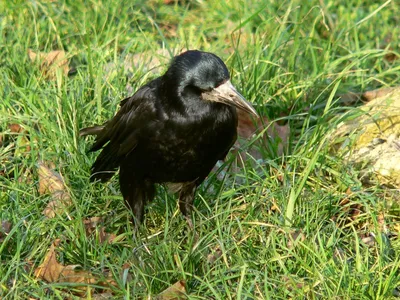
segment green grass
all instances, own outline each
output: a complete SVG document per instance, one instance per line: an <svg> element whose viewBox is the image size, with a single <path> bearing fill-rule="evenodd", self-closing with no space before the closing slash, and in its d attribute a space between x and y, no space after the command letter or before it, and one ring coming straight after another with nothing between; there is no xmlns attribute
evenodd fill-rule
<svg viewBox="0 0 400 300"><path fill-rule="evenodd" d="M400 215L396 195L375 185L364 187L358 175L358 170L330 152L328 142L334 126L352 115L357 109L342 106L338 94L350 91L362 91L399 84L400 68L398 61L389 61L384 58L390 51L399 52L400 8L396 1L289 1L183 1L166 5L161 1L1 1L0 6L0 127L4 132L10 123L21 124L29 133L30 152L25 155L21 149L0 148L1 169L7 167L7 175L0 175L0 220L12 222L12 229L0 245L0 297L5 299L60 298L72 296L73 286L63 283L48 283L34 278L34 270L43 260L53 240L62 238L58 251L58 261L65 265L78 265L100 277L110 273L118 285L112 291L117 298L145 298L156 295L178 280L186 280L189 299L387 299L393 296L399 284L400 244L397 237L388 238L381 225L382 214L389 230L394 232ZM116 177L106 185L89 183L89 169L96 155L86 153L91 141L79 139L78 128L107 120L116 112L120 100L127 95L127 83L135 89L164 70L165 66L153 74L146 67L146 62L162 48L173 55L185 47L213 52L222 57L230 69L233 82L246 98L257 105L259 112L273 120L291 125L291 138L286 154L281 157L266 150L264 160L248 164L239 172L228 171L222 182L213 173L198 191L194 219L199 239L195 242L178 210L175 198L160 188L155 201L148 206L146 223L136 238L120 194ZM65 180L74 205L53 219L46 219L41 212L52 197L38 193L37 164L39 160L53 163ZM29 61L27 50L37 51L65 50L77 74L66 77L59 73L55 81L44 78L38 65ZM86 238L83 219L94 216L105 217L106 231L122 235L122 240L112 244L100 243L97 237ZM143 52L143 62L124 72L124 58ZM376 242L368 247L361 239L370 233L375 233ZM213 264L206 258L220 248L222 255ZM362 207L361 213L351 220L352 207ZM302 232L297 240L293 240L294 232ZM348 204L340 205L343 199L348 199Z"/></svg>

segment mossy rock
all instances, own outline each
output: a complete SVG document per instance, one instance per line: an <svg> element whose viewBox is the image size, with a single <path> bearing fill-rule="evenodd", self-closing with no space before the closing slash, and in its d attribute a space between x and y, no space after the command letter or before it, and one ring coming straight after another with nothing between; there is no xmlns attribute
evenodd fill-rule
<svg viewBox="0 0 400 300"><path fill-rule="evenodd" d="M360 167L365 178L375 177L380 183L400 188L400 87L393 89L387 94L374 99L361 107L359 116L349 121L347 121L339 125L334 134L334 148L344 154L344 157L353 163L355 163Z"/></svg>

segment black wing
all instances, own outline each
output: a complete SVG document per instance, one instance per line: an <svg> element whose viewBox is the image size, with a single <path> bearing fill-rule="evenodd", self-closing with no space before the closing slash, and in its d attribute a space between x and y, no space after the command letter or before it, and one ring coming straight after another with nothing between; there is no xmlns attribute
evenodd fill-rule
<svg viewBox="0 0 400 300"><path fill-rule="evenodd" d="M90 151L102 150L92 167L92 175L91 180L99 179L104 182L110 179L114 174L118 168L121 159L135 149L140 135L144 130L144 127L156 117L156 90L160 83L159 78L154 80L142 87L132 96L121 101L121 107L117 114L112 119L100 126L85 128L80 131L81 135L96 135L96 139Z"/></svg>

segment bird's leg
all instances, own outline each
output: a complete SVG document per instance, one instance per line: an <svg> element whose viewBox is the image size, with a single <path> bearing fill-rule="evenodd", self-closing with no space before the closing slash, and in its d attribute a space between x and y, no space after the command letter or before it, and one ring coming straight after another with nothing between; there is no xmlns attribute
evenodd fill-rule
<svg viewBox="0 0 400 300"><path fill-rule="evenodd" d="M179 196L179 204L180 210L184 216L187 222L190 229L194 231L194 227L191 219L191 215L195 193L197 186L195 182L191 183L188 183L183 185L180 191Z"/></svg>

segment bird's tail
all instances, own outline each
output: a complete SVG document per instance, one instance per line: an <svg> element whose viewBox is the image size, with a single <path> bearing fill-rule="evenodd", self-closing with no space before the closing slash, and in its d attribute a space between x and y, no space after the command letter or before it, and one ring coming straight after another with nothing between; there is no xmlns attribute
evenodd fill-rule
<svg viewBox="0 0 400 300"><path fill-rule="evenodd" d="M135 176L135 174L132 174L130 168L126 169L125 166L121 166L119 178L120 184L120 188L124 198L126 205L133 211L134 217L137 219L134 221L141 223L144 218L144 210L146 203L152 201L155 195L155 188L154 184L148 180L139 180Z"/></svg>
<svg viewBox="0 0 400 300"><path fill-rule="evenodd" d="M118 160L116 159L117 155L115 148L111 144L107 144L103 149L92 166L91 171L92 175L90 178L91 181L99 180L102 182L106 182L114 175L118 168Z"/></svg>
<svg viewBox="0 0 400 300"><path fill-rule="evenodd" d="M104 129L104 125L96 125L96 126L84 128L79 131L79 134L81 137L89 135L95 135L95 136L99 135L100 132Z"/></svg>
<svg viewBox="0 0 400 300"><path fill-rule="evenodd" d="M89 180L94 181L99 180L102 182L106 182L114 175L118 168L117 154L115 149L108 143L102 150L95 162L92 166L91 171L92 174ZM79 131L81 137L89 135L93 135L96 136L96 141L89 151L90 152L95 151L101 149L108 140L108 139L101 135L102 132L105 126L103 125L96 125L96 126L84 128Z"/></svg>

